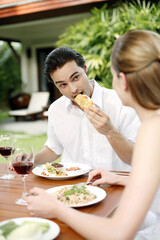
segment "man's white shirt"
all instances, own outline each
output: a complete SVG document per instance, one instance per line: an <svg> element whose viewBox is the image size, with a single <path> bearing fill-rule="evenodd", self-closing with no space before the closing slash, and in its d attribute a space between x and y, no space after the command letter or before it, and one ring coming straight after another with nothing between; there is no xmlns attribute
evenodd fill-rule
<svg viewBox="0 0 160 240"><path fill-rule="evenodd" d="M59 99L52 103L49 109L48 124L48 138L45 145L47 146L52 150L58 155L62 155L61 162L78 162L87 164L93 168L102 167L108 170L129 170L130 166L121 161L115 152L105 136L99 133L93 126L87 118L84 112L76 106L72 104L71 100L62 95ZM114 90L103 88L94 80L90 80L94 84L94 88L93 92L92 97L93 102L98 106L109 116L111 121L115 128L119 130L119 132L129 140L135 142L136 137L138 128L140 126L140 122L135 112L132 108L123 106L119 98Z"/></svg>

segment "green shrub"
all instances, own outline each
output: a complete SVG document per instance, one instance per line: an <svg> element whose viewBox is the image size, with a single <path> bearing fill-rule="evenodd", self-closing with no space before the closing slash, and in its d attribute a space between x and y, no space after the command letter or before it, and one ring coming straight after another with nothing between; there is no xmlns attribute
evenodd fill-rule
<svg viewBox="0 0 160 240"><path fill-rule="evenodd" d="M1 122L7 119L8 119L8 111L4 111L0 109L0 125L1 123Z"/></svg>
<svg viewBox="0 0 160 240"><path fill-rule="evenodd" d="M3 109L7 108L9 104L9 102L8 101L12 93L13 93L20 90L21 88L21 83L20 66L13 55L10 48L8 47L7 43L4 42L3 44L0 44L0 108ZM20 48L19 46L16 50L16 51L20 52Z"/></svg>
<svg viewBox="0 0 160 240"><path fill-rule="evenodd" d="M88 74L89 78L91 78L102 81L106 87L111 88L112 84L112 77L110 71L111 64L110 59L111 52L115 39L127 31L131 29L146 29L154 31L160 33L160 1L158 4L150 2L147 3L144 1L141 2L138 0L133 3L128 2L120 5L115 8L107 8L106 4L100 9L94 8L90 17L72 26L68 27L64 33L60 35L59 39L56 44L56 47L65 46L72 48L82 54L85 58L88 69Z"/></svg>

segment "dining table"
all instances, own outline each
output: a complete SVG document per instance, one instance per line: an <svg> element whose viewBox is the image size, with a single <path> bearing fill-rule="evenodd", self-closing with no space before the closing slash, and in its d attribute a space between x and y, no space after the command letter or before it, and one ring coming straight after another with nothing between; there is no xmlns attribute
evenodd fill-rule
<svg viewBox="0 0 160 240"><path fill-rule="evenodd" d="M14 218L31 217L30 213L28 211L26 206L16 205L15 202L16 199L22 196L23 188L23 183L20 175L15 173L15 178L10 180L6 180L0 179L0 221L2 221ZM114 213L119 204L124 188L123 186L119 186L101 185L100 187L107 193L106 197L101 201L95 204L85 207L77 208L77 210L82 212L106 218L107 217L111 217ZM26 185L27 191L36 186L42 188L46 190L55 187L65 185L71 185L79 183L87 182L88 173L75 178L62 180L51 180L47 178L41 177L36 175L31 172L26 178ZM64 223L56 219L49 219L59 225L60 229L60 232L56 239L59 240L68 240L73 239L80 240L85 239ZM0 167L0 175L4 174L6 170L6 164L1 162ZM123 172L116 172L118 173L123 174Z"/></svg>

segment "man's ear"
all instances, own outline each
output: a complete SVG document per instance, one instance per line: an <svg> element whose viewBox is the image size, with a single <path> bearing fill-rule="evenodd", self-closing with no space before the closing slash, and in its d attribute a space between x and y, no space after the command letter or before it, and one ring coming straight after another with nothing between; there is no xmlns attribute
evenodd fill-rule
<svg viewBox="0 0 160 240"><path fill-rule="evenodd" d="M123 72L120 72L118 77L119 77L121 84L123 90L127 90L128 89L128 85L127 81L126 76Z"/></svg>

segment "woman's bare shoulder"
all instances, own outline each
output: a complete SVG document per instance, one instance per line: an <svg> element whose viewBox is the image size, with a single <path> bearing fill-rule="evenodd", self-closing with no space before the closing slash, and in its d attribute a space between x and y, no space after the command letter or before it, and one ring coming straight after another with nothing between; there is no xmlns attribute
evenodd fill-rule
<svg viewBox="0 0 160 240"><path fill-rule="evenodd" d="M147 136L147 135L159 137L160 139L160 109L159 112L157 111L149 118L147 120L143 121L139 129L139 135L141 135L142 134Z"/></svg>

